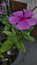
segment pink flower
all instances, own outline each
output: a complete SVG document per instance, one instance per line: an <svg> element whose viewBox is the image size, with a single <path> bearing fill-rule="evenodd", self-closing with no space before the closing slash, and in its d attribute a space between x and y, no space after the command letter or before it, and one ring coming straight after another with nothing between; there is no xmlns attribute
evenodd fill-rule
<svg viewBox="0 0 37 65"><path fill-rule="evenodd" d="M36 20L37 19L33 18L32 19L33 13L31 10L27 9L26 10L25 12L21 11L14 12L12 17L11 15L8 19L9 23L14 24L15 24L18 29L22 30L26 30L30 28L31 26L36 25Z"/></svg>
<svg viewBox="0 0 37 65"><path fill-rule="evenodd" d="M0 10L0 14L3 14L3 12L4 11Z"/></svg>
<svg viewBox="0 0 37 65"><path fill-rule="evenodd" d="M6 6L6 4L4 0L1 4L1 6Z"/></svg>

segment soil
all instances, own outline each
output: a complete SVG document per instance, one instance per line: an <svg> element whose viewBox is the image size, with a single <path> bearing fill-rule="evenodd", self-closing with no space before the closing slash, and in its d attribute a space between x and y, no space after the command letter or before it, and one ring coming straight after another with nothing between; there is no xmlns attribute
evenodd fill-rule
<svg viewBox="0 0 37 65"><path fill-rule="evenodd" d="M4 57L0 59L0 65L11 65L11 63L12 63L16 60L19 53L19 52L15 46L14 47L5 53L3 53Z"/></svg>
<svg viewBox="0 0 37 65"><path fill-rule="evenodd" d="M5 26L4 23L3 25L1 21L0 24L0 32L2 32Z"/></svg>

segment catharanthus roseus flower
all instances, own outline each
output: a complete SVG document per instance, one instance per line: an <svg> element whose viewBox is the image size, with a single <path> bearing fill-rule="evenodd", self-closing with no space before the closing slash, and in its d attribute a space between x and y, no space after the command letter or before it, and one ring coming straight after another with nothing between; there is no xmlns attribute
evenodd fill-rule
<svg viewBox="0 0 37 65"><path fill-rule="evenodd" d="M14 24L15 24L18 29L22 30L26 30L30 28L31 26L36 25L36 20L37 19L33 18L32 19L33 13L31 10L27 9L25 10L27 11L22 12L24 11L18 11L13 13L13 16L10 16L8 19L9 23Z"/></svg>
<svg viewBox="0 0 37 65"><path fill-rule="evenodd" d="M0 10L0 14L3 14L3 12L4 11Z"/></svg>
<svg viewBox="0 0 37 65"><path fill-rule="evenodd" d="M1 6L6 6L6 4L4 0L1 4Z"/></svg>

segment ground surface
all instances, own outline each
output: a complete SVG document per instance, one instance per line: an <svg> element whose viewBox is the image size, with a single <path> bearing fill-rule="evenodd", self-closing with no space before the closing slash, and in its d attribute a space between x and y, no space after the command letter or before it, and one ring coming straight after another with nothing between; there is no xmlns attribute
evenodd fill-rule
<svg viewBox="0 0 37 65"><path fill-rule="evenodd" d="M37 42L27 43L26 42L26 45L24 41L25 46L26 46L27 52L24 56L23 60L20 62L20 65L37 65Z"/></svg>

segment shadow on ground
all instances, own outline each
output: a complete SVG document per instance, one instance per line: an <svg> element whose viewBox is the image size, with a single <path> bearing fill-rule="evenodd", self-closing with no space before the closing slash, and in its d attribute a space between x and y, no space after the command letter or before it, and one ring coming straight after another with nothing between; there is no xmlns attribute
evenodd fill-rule
<svg viewBox="0 0 37 65"><path fill-rule="evenodd" d="M27 52L24 56L23 60L21 61L20 65L37 65L37 41L35 42L31 42L23 41L25 46L26 46Z"/></svg>

